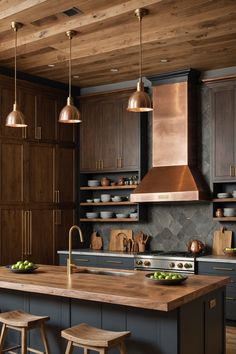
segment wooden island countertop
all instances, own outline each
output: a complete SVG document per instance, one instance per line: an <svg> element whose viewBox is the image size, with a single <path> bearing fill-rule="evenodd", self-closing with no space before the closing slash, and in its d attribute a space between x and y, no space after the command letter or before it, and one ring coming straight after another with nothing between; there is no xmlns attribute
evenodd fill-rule
<svg viewBox="0 0 236 354"><path fill-rule="evenodd" d="M163 311L170 311L175 309L198 298L226 285L229 281L229 277L213 276L188 275L188 279L184 283L177 285L163 286L146 279L144 275L151 272L137 271L126 271L119 270L118 272L130 273L132 275L121 276L89 274L83 273L74 273L68 278L65 266L40 265L38 269L32 273L25 274L15 273L5 267L0 267L0 289L10 289L25 292L44 294L77 299L135 307L145 309L149 309ZM97 268L97 270L107 272L109 269L105 269ZM115 272L118 270L110 269L110 270Z"/></svg>

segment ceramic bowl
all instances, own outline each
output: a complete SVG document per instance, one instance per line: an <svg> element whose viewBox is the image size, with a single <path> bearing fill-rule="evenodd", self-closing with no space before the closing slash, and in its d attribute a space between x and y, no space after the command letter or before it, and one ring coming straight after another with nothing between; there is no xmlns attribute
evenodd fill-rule
<svg viewBox="0 0 236 354"><path fill-rule="evenodd" d="M91 187L95 187L100 185L100 181L98 180L88 180L88 186Z"/></svg>
<svg viewBox="0 0 236 354"><path fill-rule="evenodd" d="M229 193L217 193L217 198L227 198L231 197L231 194Z"/></svg>
<svg viewBox="0 0 236 354"><path fill-rule="evenodd" d="M113 212L107 211L101 211L100 214L101 218L106 219L112 218L113 216Z"/></svg>
<svg viewBox="0 0 236 354"><path fill-rule="evenodd" d="M129 217L130 215L130 218L137 218L138 217L138 213L130 213Z"/></svg>
<svg viewBox="0 0 236 354"><path fill-rule="evenodd" d="M119 196L114 196L113 198L112 196L112 201L115 202L121 202L122 200L123 199Z"/></svg>
<svg viewBox="0 0 236 354"><path fill-rule="evenodd" d="M117 213L116 216L116 218L128 218L129 216L129 214L127 213Z"/></svg>
<svg viewBox="0 0 236 354"><path fill-rule="evenodd" d="M87 212L86 215L86 217L90 219L91 218L98 218L99 216L99 212Z"/></svg>
<svg viewBox="0 0 236 354"><path fill-rule="evenodd" d="M233 197L236 198L236 191L235 189L232 193Z"/></svg>
<svg viewBox="0 0 236 354"><path fill-rule="evenodd" d="M109 202L111 199L111 195L109 194L101 194L101 201L104 202Z"/></svg>
<svg viewBox="0 0 236 354"><path fill-rule="evenodd" d="M93 199L94 203L98 203L102 200L99 198L95 198Z"/></svg>
<svg viewBox="0 0 236 354"><path fill-rule="evenodd" d="M88 203L92 203L94 201L91 199L87 199L86 202Z"/></svg>
<svg viewBox="0 0 236 354"><path fill-rule="evenodd" d="M229 216L227 217L236 216L236 208L223 208L223 212L224 216Z"/></svg>

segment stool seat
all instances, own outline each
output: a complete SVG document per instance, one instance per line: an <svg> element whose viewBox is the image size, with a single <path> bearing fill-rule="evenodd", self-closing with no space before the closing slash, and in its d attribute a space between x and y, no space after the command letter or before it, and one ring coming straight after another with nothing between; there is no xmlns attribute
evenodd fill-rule
<svg viewBox="0 0 236 354"><path fill-rule="evenodd" d="M7 352L12 354L16 354L15 350L21 348L21 354L27 354L29 350L31 353L44 354L50 354L49 349L48 342L45 329L45 321L50 319L49 316L39 316L30 314L25 312L21 310L16 310L14 311L9 311L4 313L0 313L0 323L2 323L2 327L0 337L0 354L6 353ZM38 328L40 332L42 343L44 347L44 352L37 349L33 348L27 346L27 332L34 328ZM4 348L5 337L6 337L9 329L14 330L20 332L21 336L21 343L16 345L15 344L8 348Z"/></svg>
<svg viewBox="0 0 236 354"><path fill-rule="evenodd" d="M18 310L14 310L16 311L11 311L3 313L0 313L0 322L1 322L7 325L17 327L31 327L32 325L37 326L38 324L47 320L49 320L49 316L38 316L23 312L24 311Z"/></svg>
<svg viewBox="0 0 236 354"><path fill-rule="evenodd" d="M66 339L75 343L87 346L102 347L110 347L114 345L118 340L119 342L131 334L129 331L117 332L105 330L90 326L86 323L82 323L82 324L66 329L61 332L62 337Z"/></svg>

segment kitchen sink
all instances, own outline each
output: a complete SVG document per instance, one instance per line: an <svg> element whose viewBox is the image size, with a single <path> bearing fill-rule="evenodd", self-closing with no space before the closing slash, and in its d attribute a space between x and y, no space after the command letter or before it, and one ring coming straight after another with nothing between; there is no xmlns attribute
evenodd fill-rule
<svg viewBox="0 0 236 354"><path fill-rule="evenodd" d="M78 268L77 273L87 274L98 275L117 276L130 276L134 274L133 272L123 272L119 271L103 270L99 270L83 268L84 269L79 269Z"/></svg>

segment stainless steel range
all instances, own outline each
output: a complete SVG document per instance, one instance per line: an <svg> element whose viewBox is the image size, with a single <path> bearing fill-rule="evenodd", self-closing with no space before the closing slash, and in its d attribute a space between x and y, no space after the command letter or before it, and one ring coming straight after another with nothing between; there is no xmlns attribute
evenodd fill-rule
<svg viewBox="0 0 236 354"><path fill-rule="evenodd" d="M188 252L183 252L167 251L169 252L161 251L151 251L147 253L147 252L136 254L134 259L135 265L135 270L154 270L152 271L158 270L179 272L195 274L196 270L196 263L195 258L193 254Z"/></svg>

